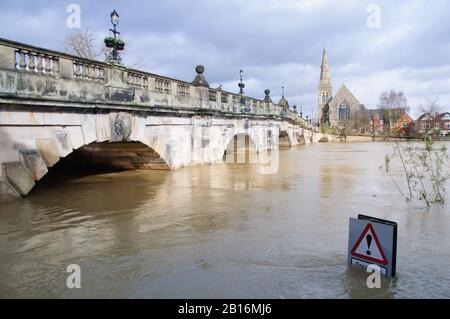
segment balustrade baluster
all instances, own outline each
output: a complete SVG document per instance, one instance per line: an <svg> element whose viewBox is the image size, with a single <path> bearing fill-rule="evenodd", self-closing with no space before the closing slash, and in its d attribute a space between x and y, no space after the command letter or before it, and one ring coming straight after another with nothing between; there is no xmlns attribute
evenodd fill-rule
<svg viewBox="0 0 450 319"><path fill-rule="evenodd" d="M105 80L105 71L104 67L99 67L99 80L100 82L104 82Z"/></svg>
<svg viewBox="0 0 450 319"><path fill-rule="evenodd" d="M93 73L93 65L88 65L87 67L88 71L88 75L87 76L89 81L93 81L94 80Z"/></svg>
<svg viewBox="0 0 450 319"><path fill-rule="evenodd" d="M87 64L83 64L83 76L84 80L89 80L89 65Z"/></svg>
<svg viewBox="0 0 450 319"><path fill-rule="evenodd" d="M77 79L81 79L82 75L81 70L81 64L78 62L74 62L74 70L75 78Z"/></svg>
<svg viewBox="0 0 450 319"><path fill-rule="evenodd" d="M59 71L60 73L59 64L59 59L56 57L54 57L53 60L53 72L55 77L59 77Z"/></svg>
<svg viewBox="0 0 450 319"><path fill-rule="evenodd" d="M25 56L25 52L21 50L19 52L19 60L18 67L19 65L19 70L23 71L26 70L27 65L26 63Z"/></svg>
<svg viewBox="0 0 450 319"><path fill-rule="evenodd" d="M93 68L93 78L94 82L98 82L99 80L99 67L96 65L94 65Z"/></svg>
<svg viewBox="0 0 450 319"><path fill-rule="evenodd" d="M29 55L29 59L28 68L30 72L34 73L36 72L35 68L36 70L36 65L34 60L35 58L35 54L33 52L29 52L28 57Z"/></svg>
<svg viewBox="0 0 450 319"><path fill-rule="evenodd" d="M45 72L48 76L49 75L52 73L51 58L50 56L46 55L45 56Z"/></svg>
<svg viewBox="0 0 450 319"><path fill-rule="evenodd" d="M40 55L38 52L37 57L37 70L38 74L42 74L44 69L43 61L43 57L41 53Z"/></svg>

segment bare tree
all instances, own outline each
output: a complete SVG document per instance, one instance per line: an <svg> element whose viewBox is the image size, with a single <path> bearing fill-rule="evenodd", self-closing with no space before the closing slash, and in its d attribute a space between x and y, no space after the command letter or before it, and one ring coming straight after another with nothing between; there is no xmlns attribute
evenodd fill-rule
<svg viewBox="0 0 450 319"><path fill-rule="evenodd" d="M65 51L70 54L89 59L93 60L98 59L103 59L109 51L103 44L99 44L98 40L94 34L90 29L86 28L69 34L65 36ZM133 69L142 70L146 68L146 65L143 58L139 57L130 63L127 67ZM124 41L128 44L122 54L126 52L132 41Z"/></svg>
<svg viewBox="0 0 450 319"><path fill-rule="evenodd" d="M371 129L370 128L370 113L363 107L361 107L357 110L352 112L351 118L347 121L346 120L345 126L348 134L357 133L362 133L366 132Z"/></svg>
<svg viewBox="0 0 450 319"><path fill-rule="evenodd" d="M403 92L399 91L392 90L389 92L384 92L380 95L379 100L378 107L381 109L404 109L406 112L408 108L407 104L407 100Z"/></svg>
<svg viewBox="0 0 450 319"><path fill-rule="evenodd" d="M436 115L434 114L440 112L442 108L439 104L436 99L433 99L433 100L427 97L424 102L419 105L419 110L423 113L428 113L432 116Z"/></svg>
<svg viewBox="0 0 450 319"><path fill-rule="evenodd" d="M407 100L403 92L399 91L392 90L389 92L384 92L380 95L379 99L378 108L383 110L383 119L386 124L390 126L399 120L399 119L404 113L409 111L410 108L407 104Z"/></svg>
<svg viewBox="0 0 450 319"><path fill-rule="evenodd" d="M93 33L87 28L82 30L76 31L65 36L65 50L69 53L83 58L92 59L97 59L104 56L105 50L102 46L97 46L97 40Z"/></svg>

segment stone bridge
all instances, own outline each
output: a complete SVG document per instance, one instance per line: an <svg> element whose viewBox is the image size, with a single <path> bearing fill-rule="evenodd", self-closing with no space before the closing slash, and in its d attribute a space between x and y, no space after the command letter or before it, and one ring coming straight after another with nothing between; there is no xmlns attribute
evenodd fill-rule
<svg viewBox="0 0 450 319"><path fill-rule="evenodd" d="M296 113L273 102L267 89L264 99L257 99L209 87L201 65L196 68L196 78L190 83L113 64L85 59L0 38L0 202L16 199L28 194L35 184L60 160L73 152L84 155L82 160L94 164L125 169L173 169L196 164L211 164L223 162L227 150L239 136L247 137L245 148L251 146L258 153L327 139Z"/></svg>

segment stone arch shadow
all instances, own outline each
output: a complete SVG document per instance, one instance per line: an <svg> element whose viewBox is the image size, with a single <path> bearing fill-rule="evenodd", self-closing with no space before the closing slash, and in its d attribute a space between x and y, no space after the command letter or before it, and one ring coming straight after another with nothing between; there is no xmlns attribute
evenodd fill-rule
<svg viewBox="0 0 450 319"><path fill-rule="evenodd" d="M293 142L287 130L280 130L279 135L279 147L282 148L290 148L293 146Z"/></svg>
<svg viewBox="0 0 450 319"><path fill-rule="evenodd" d="M223 162L231 164L237 164L258 163L258 154L259 152L258 145L254 136L249 132L235 132L231 137L231 135L225 140L223 154Z"/></svg>
<svg viewBox="0 0 450 319"><path fill-rule="evenodd" d="M24 149L18 150L21 161L15 162L2 163L2 181L10 190L8 198L2 198L2 201L10 201L28 195L35 185L41 181L54 168L66 162L74 163L78 161L82 161L81 170L86 168L87 172L83 175L92 175L88 171L99 173L106 172L132 170L170 170L170 166L163 156L152 147L143 141L139 140L114 141L110 140L102 141L95 140L89 143L78 145L74 147L71 143L70 136L66 134L55 142L50 139L36 139L36 149ZM57 145L59 140L60 145Z"/></svg>

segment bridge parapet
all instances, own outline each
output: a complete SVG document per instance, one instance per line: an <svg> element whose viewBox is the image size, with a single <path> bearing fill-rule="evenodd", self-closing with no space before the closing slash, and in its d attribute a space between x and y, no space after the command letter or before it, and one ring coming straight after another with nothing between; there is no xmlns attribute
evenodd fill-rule
<svg viewBox="0 0 450 319"><path fill-rule="evenodd" d="M10 103L24 103L31 100L51 102L58 106L74 105L74 103L95 104L97 108L105 107L113 105L118 106L133 107L145 110L156 108L182 109L196 111L200 109L209 110L215 113L238 114L250 117L255 116L265 116L281 118L286 118L306 128L313 129L310 124L299 117L297 113L291 112L283 112L281 106L274 103L269 99L262 100L218 89L210 88L208 84L200 85L151 73L132 69L115 64L86 59L71 55L0 38L0 104Z"/></svg>

